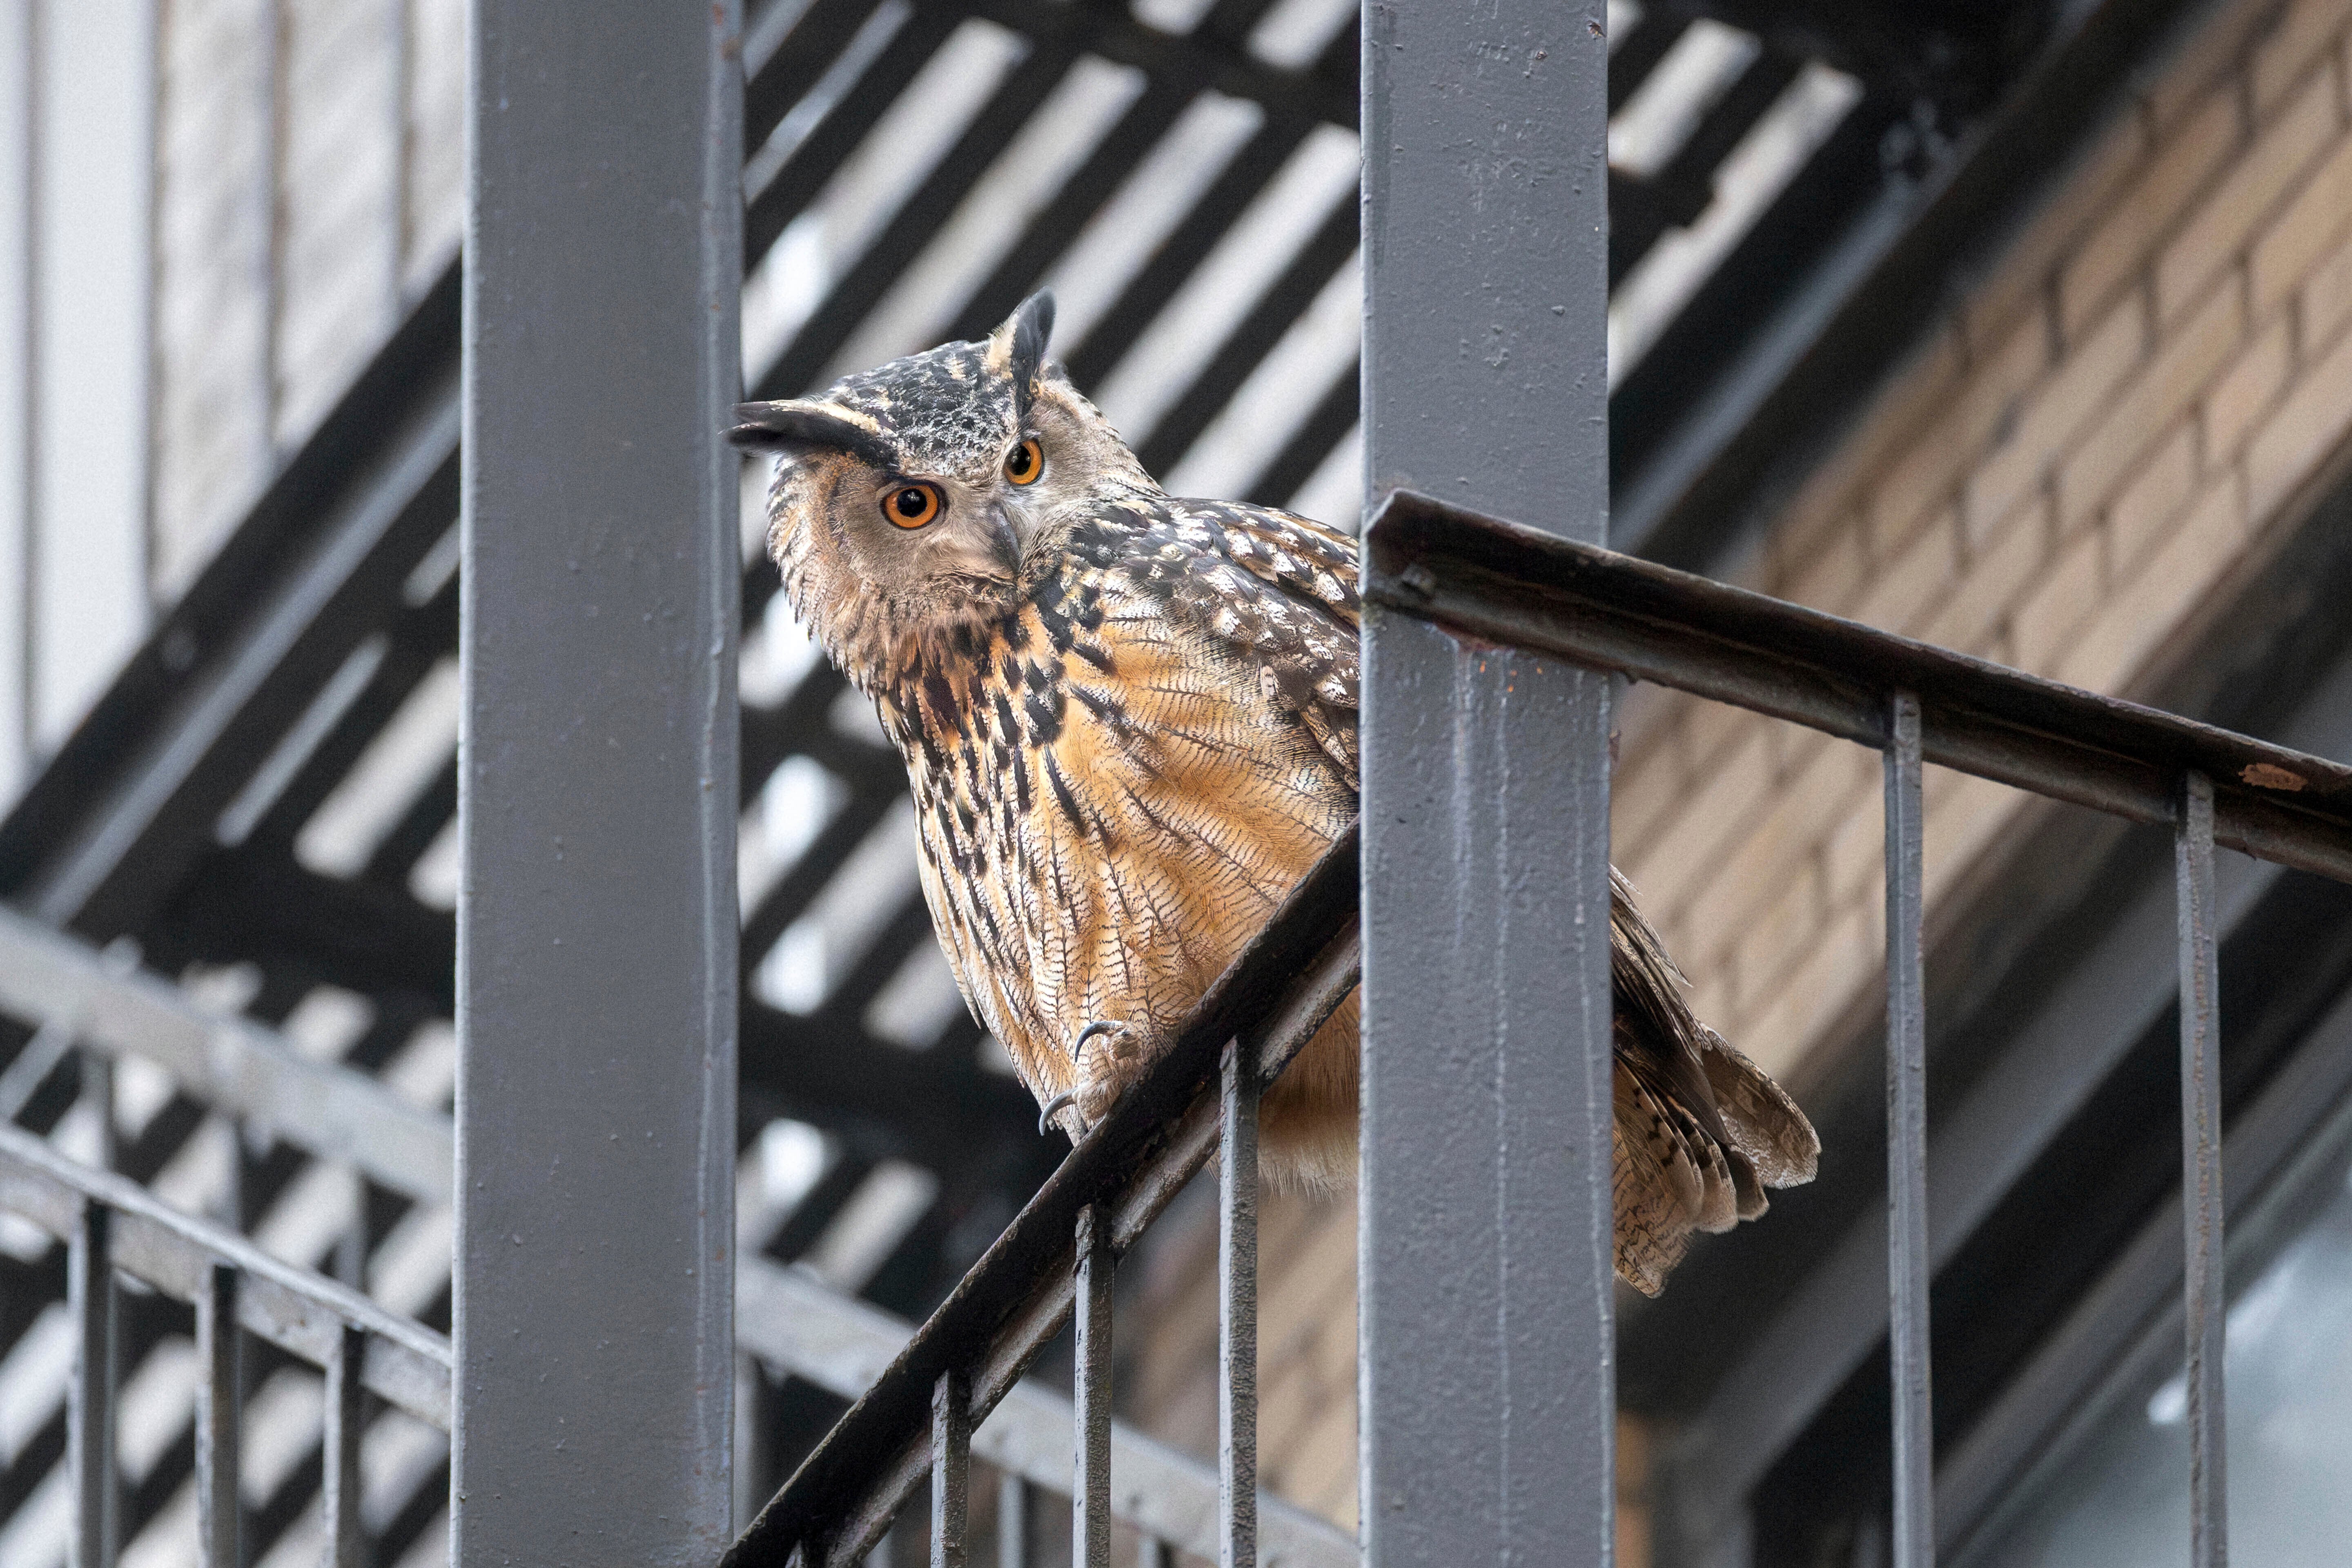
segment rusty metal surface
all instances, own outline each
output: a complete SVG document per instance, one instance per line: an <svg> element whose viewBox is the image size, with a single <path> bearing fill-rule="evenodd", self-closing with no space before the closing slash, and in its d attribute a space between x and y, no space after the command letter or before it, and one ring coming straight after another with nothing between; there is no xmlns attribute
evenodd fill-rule
<svg viewBox="0 0 2352 1568"><path fill-rule="evenodd" d="M1880 749L1887 743L1886 701L1899 689L1919 697L1925 761L2167 828L2176 821L2178 780L2191 770L2214 780L2216 842L2261 858L2352 882L2352 768L2129 702L2080 689L1771 598L1400 491L1390 499L1370 529L1367 597L1475 640L1538 650L1779 717Z"/></svg>

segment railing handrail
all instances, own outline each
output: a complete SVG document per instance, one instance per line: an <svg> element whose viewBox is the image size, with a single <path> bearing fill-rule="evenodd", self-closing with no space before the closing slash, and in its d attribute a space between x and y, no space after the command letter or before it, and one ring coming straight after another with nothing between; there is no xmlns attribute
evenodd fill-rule
<svg viewBox="0 0 2352 1568"><path fill-rule="evenodd" d="M968 1375L970 1421L981 1422L1072 1312L1076 1227L1083 1210L1107 1211L1113 1255L1129 1245L1216 1151L1220 1124L1218 1074L1226 1045L1239 1037L1254 1044L1261 1081L1271 1081L1355 988L1360 966L1355 918L1359 897L1358 833L1352 827L1324 856L1196 1007L1172 1045L1080 1142L908 1342L905 1350L830 1431L721 1558L725 1568L781 1568L803 1542L821 1539L825 1560L854 1560L874 1544L927 1468L934 1389L943 1375Z"/></svg>
<svg viewBox="0 0 2352 1568"><path fill-rule="evenodd" d="M135 1057L153 1062L212 1108L259 1123L315 1156L349 1163L388 1188L429 1204L446 1205L452 1194L454 1144L449 1118L410 1101L366 1075L301 1056L282 1035L256 1022L204 1009L164 978L114 960L79 939L0 906L0 1012L68 1033L78 1044L114 1058Z"/></svg>
<svg viewBox="0 0 2352 1568"><path fill-rule="evenodd" d="M1888 701L1899 690L1919 698L1924 761L2153 826L2177 822L2180 777L2200 772L2214 783L2216 842L2266 860L2352 882L2352 768L2152 708L2080 689L1757 593L1461 508L1406 489L1386 497L1366 532L1364 596L1378 604L1479 638L1624 674L1820 730L1880 750L1888 745Z"/></svg>
<svg viewBox="0 0 2352 1568"><path fill-rule="evenodd" d="M856 1399L901 1352L914 1331L904 1320L846 1294L802 1269L748 1254L738 1260L738 1348L845 1399ZM1119 1423L1113 1423L1114 1513L1120 1521L1185 1552L1213 1560L1217 1553L1218 1478L1213 1468ZM1032 1484L1069 1496L1074 1408L1071 1399L1024 1378L1013 1387L986 1423L974 1423L971 1454ZM1319 1516L1263 1491L1258 1500L1260 1541L1264 1563L1297 1568L1357 1568L1359 1559L1353 1537Z"/></svg>
<svg viewBox="0 0 2352 1568"><path fill-rule="evenodd" d="M449 1339L385 1308L347 1286L275 1258L240 1235L171 1208L130 1178L82 1165L22 1128L0 1123L0 1210L22 1215L64 1242L72 1242L89 1207L100 1206L113 1215L110 1265L175 1300L194 1304L206 1289L212 1267L225 1264L241 1276L236 1308L241 1327L319 1367L331 1363L345 1328L360 1331L367 1339L361 1383L397 1406L446 1431L450 1426L453 1356Z"/></svg>
<svg viewBox="0 0 2352 1568"><path fill-rule="evenodd" d="M2191 1561L2202 1567L2226 1561L2222 1129L2214 849L2217 843L2281 865L2352 883L2352 768L2131 702L2087 691L1768 596L1549 534L1404 490L1386 497L1366 533L1365 599L1460 636L1641 679L1866 744L1882 752L1885 781L1889 1331L1893 1474L1888 1543L1895 1563L1932 1568L1937 1550L1930 1375L1924 954L1924 762L2174 831L2179 1000L2184 1305Z"/></svg>

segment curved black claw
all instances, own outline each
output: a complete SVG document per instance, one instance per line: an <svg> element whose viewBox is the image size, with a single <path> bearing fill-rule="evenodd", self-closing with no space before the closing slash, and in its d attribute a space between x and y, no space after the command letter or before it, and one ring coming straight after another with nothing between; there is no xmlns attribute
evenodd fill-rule
<svg viewBox="0 0 2352 1568"><path fill-rule="evenodd" d="M1038 1125L1038 1131L1041 1136L1048 1131L1054 1115L1059 1110L1075 1103L1077 1092L1075 1089L1063 1091L1048 1101L1041 1110Z"/></svg>
<svg viewBox="0 0 2352 1568"><path fill-rule="evenodd" d="M1087 1041L1097 1035L1114 1033L1120 1026L1111 1022L1097 1020L1086 1025L1071 1047L1074 1062L1082 1063L1084 1048Z"/></svg>

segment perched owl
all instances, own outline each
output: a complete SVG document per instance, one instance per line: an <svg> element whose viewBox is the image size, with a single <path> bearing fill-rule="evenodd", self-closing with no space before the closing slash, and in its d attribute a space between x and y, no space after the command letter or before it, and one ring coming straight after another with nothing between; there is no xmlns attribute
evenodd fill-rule
<svg viewBox="0 0 2352 1568"><path fill-rule="evenodd" d="M815 398L743 405L736 442L782 455L771 493L771 546L790 605L877 711L907 764L920 828L922 887L966 1001L1006 1047L1047 1113L1075 1136L1115 1100L1358 810L1358 555L1352 537L1303 518L1242 503L1170 498L1045 353L1054 308L1041 293L982 342L956 342L845 378ZM1695 1229L1719 1231L1765 1210L1765 1189L1811 1179L1819 1144L1804 1116L1773 1082L1691 1016L1668 958L1618 880L1614 910L1616 1268L1623 1279L1654 1294ZM1351 1177L1358 1100L1358 999L1352 995L1265 1097L1262 1140L1266 1172L1276 1180L1326 1186Z"/></svg>

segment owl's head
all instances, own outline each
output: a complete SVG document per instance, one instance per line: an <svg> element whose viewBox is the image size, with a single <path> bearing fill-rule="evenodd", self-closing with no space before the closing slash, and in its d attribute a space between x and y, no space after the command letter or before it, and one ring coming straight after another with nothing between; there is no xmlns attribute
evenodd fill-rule
<svg viewBox="0 0 2352 1568"><path fill-rule="evenodd" d="M1025 564L1059 547L1070 526L1091 507L1117 495L1157 489L1102 416L1045 357L1055 309L1049 293L1028 299L984 341L950 343L844 378L814 398L740 405L731 440L782 458L770 492L770 547L793 608L851 679L868 688L887 669L903 668L907 640L942 636L1003 616L1019 600Z"/></svg>

